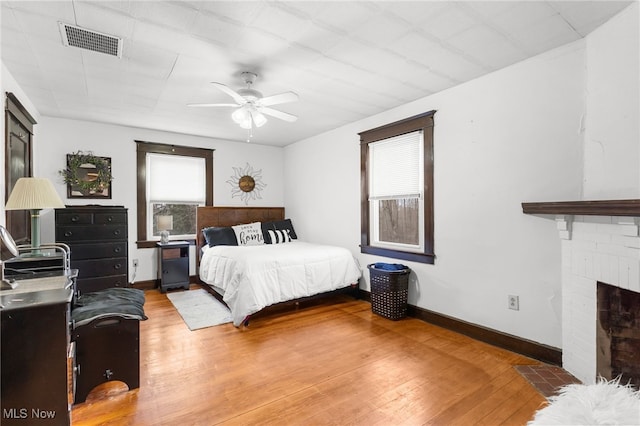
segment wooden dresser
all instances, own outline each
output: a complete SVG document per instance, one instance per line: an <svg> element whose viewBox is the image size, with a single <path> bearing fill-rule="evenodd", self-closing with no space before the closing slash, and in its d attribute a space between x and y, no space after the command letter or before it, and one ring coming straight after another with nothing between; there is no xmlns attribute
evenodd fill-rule
<svg viewBox="0 0 640 426"><path fill-rule="evenodd" d="M80 294L96 291L112 287L128 287L128 241L127 209L119 206L68 206L63 209L55 209L55 229L56 241L69 245L71 252L71 268L80 270L77 282L77 289Z"/></svg>
<svg viewBox="0 0 640 426"><path fill-rule="evenodd" d="M73 278L75 271L67 274L61 273L57 276L20 280L16 289L0 290L1 333L1 364L2 368L0 392L0 425L70 425L70 407L73 402L74 376L74 343L70 341L70 310L73 293Z"/></svg>

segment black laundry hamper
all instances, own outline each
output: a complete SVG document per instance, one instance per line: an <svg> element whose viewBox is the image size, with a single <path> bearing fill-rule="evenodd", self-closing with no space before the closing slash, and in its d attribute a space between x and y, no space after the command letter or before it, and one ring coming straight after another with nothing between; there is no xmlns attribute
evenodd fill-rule
<svg viewBox="0 0 640 426"><path fill-rule="evenodd" d="M407 309L408 285L410 270L407 266L403 269L393 270L383 269L375 266L377 264L370 264L368 267L370 275L371 295L371 300L372 312L386 318L393 320L398 320L406 317Z"/></svg>

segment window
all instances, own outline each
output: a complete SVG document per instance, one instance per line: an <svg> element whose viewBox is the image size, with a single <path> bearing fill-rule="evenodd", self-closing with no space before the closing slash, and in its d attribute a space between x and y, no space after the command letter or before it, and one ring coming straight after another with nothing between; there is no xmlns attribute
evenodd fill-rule
<svg viewBox="0 0 640 426"><path fill-rule="evenodd" d="M433 238L433 117L435 110L413 117L360 133L361 143L361 252L376 255L425 263L434 263Z"/></svg>
<svg viewBox="0 0 640 426"><path fill-rule="evenodd" d="M425 215L422 202L424 186L423 171L423 135L421 129L406 134L369 143L369 183L370 233L372 245L415 252L419 252L424 249L424 222L419 219Z"/></svg>
<svg viewBox="0 0 640 426"><path fill-rule="evenodd" d="M205 204L206 199L205 178L205 159L203 158L151 153L146 153L146 173L147 217L152 219L147 221L147 236L159 237L163 227L169 230L171 235L180 238L196 235L196 207ZM158 222L158 217L165 216L165 222Z"/></svg>
<svg viewBox="0 0 640 426"><path fill-rule="evenodd" d="M207 149L184 147L137 141L137 160L138 180L137 184L138 230L138 248L155 247L155 242L160 239L160 232L165 229L169 230L172 237L184 240L194 240L197 232L196 225L196 208L200 205L212 205L213 170L213 150Z"/></svg>

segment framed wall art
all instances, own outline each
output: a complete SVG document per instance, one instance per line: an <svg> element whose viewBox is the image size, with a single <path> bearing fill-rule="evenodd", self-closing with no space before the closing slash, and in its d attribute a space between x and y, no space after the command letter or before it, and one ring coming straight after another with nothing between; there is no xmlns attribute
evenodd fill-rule
<svg viewBox="0 0 640 426"><path fill-rule="evenodd" d="M111 183L113 179L111 171L111 158L96 156L90 152L86 153L79 151L75 153L67 154L67 168L58 172L63 176L64 181L67 185L67 198L75 198L112 199Z"/></svg>

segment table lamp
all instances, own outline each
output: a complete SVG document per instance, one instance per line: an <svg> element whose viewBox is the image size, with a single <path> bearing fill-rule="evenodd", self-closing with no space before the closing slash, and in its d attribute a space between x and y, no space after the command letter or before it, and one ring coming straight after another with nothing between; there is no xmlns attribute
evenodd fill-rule
<svg viewBox="0 0 640 426"><path fill-rule="evenodd" d="M65 206L52 184L47 178L24 177L18 179L9 197L5 206L6 210L31 210L31 240L32 254L38 254L40 245L40 212L42 209L55 208L64 208Z"/></svg>
<svg viewBox="0 0 640 426"><path fill-rule="evenodd" d="M167 215L158 215L157 218L157 228L160 232L161 239L161 243L165 244L169 242L169 234L170 236L169 230L173 230L173 216Z"/></svg>

